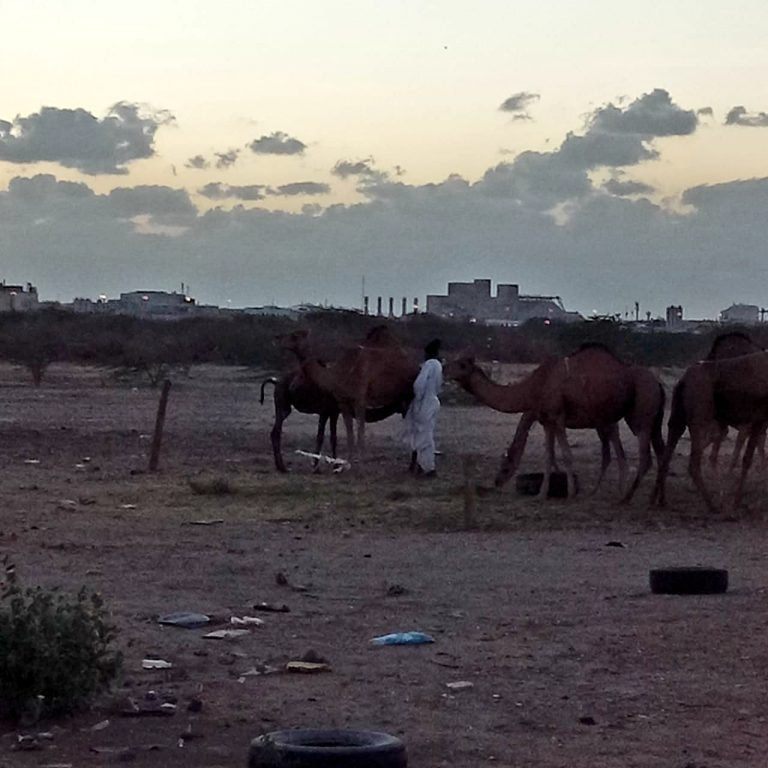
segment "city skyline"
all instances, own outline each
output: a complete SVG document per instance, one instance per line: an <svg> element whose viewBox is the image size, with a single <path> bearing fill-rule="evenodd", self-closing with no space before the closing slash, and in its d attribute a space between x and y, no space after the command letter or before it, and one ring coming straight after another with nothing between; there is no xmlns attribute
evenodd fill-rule
<svg viewBox="0 0 768 768"><path fill-rule="evenodd" d="M32 282L53 299L114 293L149 286L166 289L189 282L202 302L223 305L325 303L359 307L363 274L373 295L425 295L448 283L485 275L533 293L562 295L570 310L623 313L637 301L659 316L668 304L683 304L688 316L711 316L735 301L765 305L768 186L768 103L760 86L768 72L768 54L761 40L768 9L759 1L648 3L642 11L602 0L585 3L422 2L286 3L135 3L129 14L80 0L61 6L12 0L3 4L5 52L16 73L0 82L0 269L9 282Z"/></svg>

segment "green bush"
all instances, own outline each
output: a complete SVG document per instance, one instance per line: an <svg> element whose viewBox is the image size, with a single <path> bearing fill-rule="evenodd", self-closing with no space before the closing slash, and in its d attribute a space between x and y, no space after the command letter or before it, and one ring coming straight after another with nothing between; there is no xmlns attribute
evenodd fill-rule
<svg viewBox="0 0 768 768"><path fill-rule="evenodd" d="M5 579L0 597L0 717L12 718L52 716L70 713L87 708L96 694L107 687L122 668L122 654L110 648L116 629L108 623L102 600L98 594L81 589L75 598L60 593L57 589L21 588L14 568L6 556L2 561L5 568Z"/></svg>

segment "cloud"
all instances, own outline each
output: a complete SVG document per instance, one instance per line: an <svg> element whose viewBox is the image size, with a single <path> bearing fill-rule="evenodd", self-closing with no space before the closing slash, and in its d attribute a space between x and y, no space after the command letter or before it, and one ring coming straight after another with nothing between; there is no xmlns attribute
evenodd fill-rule
<svg viewBox="0 0 768 768"><path fill-rule="evenodd" d="M342 179L346 179L350 177L359 177L363 179L379 180L386 176L386 174L376 169L373 164L375 162L371 156L363 160L354 161L342 160L337 162L331 170L332 174Z"/></svg>
<svg viewBox="0 0 768 768"><path fill-rule="evenodd" d="M185 163L185 167L191 169L202 170L206 169L210 167L210 163L201 155L197 155L192 157Z"/></svg>
<svg viewBox="0 0 768 768"><path fill-rule="evenodd" d="M320 195L330 193L331 189L327 183L310 182L296 182L283 185L276 188L270 188L269 192L271 195L286 196L309 195Z"/></svg>
<svg viewBox="0 0 768 768"><path fill-rule="evenodd" d="M686 317L714 316L735 300L764 305L763 289L768 277L763 245L768 239L768 178L690 188L683 196L685 215L642 196L647 192L620 171L658 156L657 135L670 135L670 123L643 124L642 134L627 130L628 120L590 122L549 151L526 152L488 169L477 182L454 174L437 183L413 184L377 169L372 157L338 161L332 178L351 179L364 197L353 205L304 206L299 214L274 211L244 201L281 190L258 186L238 187L217 183L202 188L209 200L233 200L234 204L196 213L183 190L148 186L98 194L85 184L59 181L50 174L14 179L0 195L0 247L5 275L11 280L38 284L42 297L68 300L77 295L115 294L134 288L173 289L183 278L202 302L243 306L274 302L285 305L308 301L357 306L361 273L372 296L420 296L445 291L447 282L483 276L519 284L524 293L560 294L567 308L618 312L638 301L656 314L670 304L684 304ZM140 228L135 220L151 215L154 228ZM621 114L630 110L637 99L617 108Z"/></svg>
<svg viewBox="0 0 768 768"><path fill-rule="evenodd" d="M122 218L131 218L141 215L149 215L160 218L170 216L194 216L198 213L185 190L156 185L141 185L133 187L119 187L112 190L106 197L110 209L118 216Z"/></svg>
<svg viewBox="0 0 768 768"><path fill-rule="evenodd" d="M52 174L39 174L31 178L21 177L14 177L9 183L8 193L15 198L31 201L39 201L56 197L61 198L80 198L93 197L94 193L86 184L77 182L59 181Z"/></svg>
<svg viewBox="0 0 768 768"><path fill-rule="evenodd" d="M15 163L55 162L65 167L76 169L88 175L127 173L126 165L136 160L152 157L155 153L155 136L159 127L171 123L174 119L170 112L154 110L142 105L119 101L110 108L106 116L100 119L84 109L61 109L54 107L43 107L40 112L17 118L11 123L0 120L0 160Z"/></svg>
<svg viewBox="0 0 768 768"><path fill-rule="evenodd" d="M724 125L734 125L748 127L768 127L768 113L764 112L749 113L743 106L735 106L727 113Z"/></svg>
<svg viewBox="0 0 768 768"><path fill-rule="evenodd" d="M232 149L226 152L216 152L215 154L217 159L215 164L217 169L227 169L234 165L237 160L241 150L236 149Z"/></svg>
<svg viewBox="0 0 768 768"><path fill-rule="evenodd" d="M266 186L262 185L250 185L238 186L225 184L217 182L215 183L210 183L198 190L201 195L209 199L215 200L232 199L238 199L246 201L252 201L264 199Z"/></svg>
<svg viewBox="0 0 768 768"><path fill-rule="evenodd" d="M704 117L714 117L714 112L712 107L703 107L696 110L697 116Z"/></svg>
<svg viewBox="0 0 768 768"><path fill-rule="evenodd" d="M532 118L528 112L528 108L531 104L540 99L539 94L522 91L515 94L509 97L499 106L499 110L505 112L513 114L513 120L531 120Z"/></svg>
<svg viewBox="0 0 768 768"><path fill-rule="evenodd" d="M307 147L304 143L297 139L289 136L285 132L277 131L254 140L248 146L255 154L292 155L302 155Z"/></svg>
<svg viewBox="0 0 768 768"><path fill-rule="evenodd" d="M603 188L612 195L623 196L629 196L645 194L649 194L654 192L654 188L651 186L642 182L629 180L623 180L612 178L607 181L603 184Z"/></svg>
<svg viewBox="0 0 768 768"><path fill-rule="evenodd" d="M692 110L684 110L675 104L666 90L657 88L633 101L628 107L623 109L610 103L604 107L598 109L592 114L589 124L589 133L595 132L617 134L630 134L648 137L655 137L679 135L688 135L694 132L698 123L696 113Z"/></svg>

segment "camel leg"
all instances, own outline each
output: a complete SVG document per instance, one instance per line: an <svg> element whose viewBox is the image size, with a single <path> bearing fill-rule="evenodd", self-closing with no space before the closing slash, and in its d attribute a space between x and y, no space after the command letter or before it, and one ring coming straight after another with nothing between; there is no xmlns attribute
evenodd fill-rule
<svg viewBox="0 0 768 768"><path fill-rule="evenodd" d="M750 431L749 428L742 427L737 430L737 435L729 469L731 472L735 471L739 463L745 443L750 435Z"/></svg>
<svg viewBox="0 0 768 768"><path fill-rule="evenodd" d="M710 470L715 474L717 474L719 458L719 454L722 444L727 437L728 429L727 425L719 423L712 437L712 444L709 456L709 462Z"/></svg>
<svg viewBox="0 0 768 768"><path fill-rule="evenodd" d="M346 409L342 410L342 416L346 430L348 458L351 460L355 457L356 448L355 444L354 421L353 413Z"/></svg>
<svg viewBox="0 0 768 768"><path fill-rule="evenodd" d="M742 462L742 467L736 491L734 504L737 509L741 505L745 480L751 466L756 447L763 434L764 425L758 424L752 426L749 430L749 434L746 445Z"/></svg>
<svg viewBox="0 0 768 768"><path fill-rule="evenodd" d="M535 423L536 419L535 415L530 412L524 412L518 424L514 437L508 448L507 453L503 456L501 464L495 479L495 485L498 489L505 484L511 477L515 475L520 463L531 427Z"/></svg>
<svg viewBox="0 0 768 768"><path fill-rule="evenodd" d="M275 465L278 472L285 473L288 471L283 460L281 447L282 427L284 421L291 412L290 406L284 407L278 403L276 397L275 408L275 421L272 429L270 433L270 437L273 450Z"/></svg>
<svg viewBox="0 0 768 768"><path fill-rule="evenodd" d="M709 424L703 427L700 425L690 425L689 429L691 437L691 444L688 471L696 487L699 491L710 513L717 513L717 508L713 501L712 496L707 488L702 475L701 467L704 450L709 440Z"/></svg>
<svg viewBox="0 0 768 768"><path fill-rule="evenodd" d="M599 475L596 483L589 495L591 496L595 495L601 485L603 479L611 459L611 443L610 428L603 427L596 430L601 443L601 466Z"/></svg>
<svg viewBox="0 0 768 768"><path fill-rule="evenodd" d="M637 435L638 445L638 468L634 479L629 489L622 499L620 503L627 503L631 500L641 481L651 466L651 436L645 429Z"/></svg>
<svg viewBox="0 0 768 768"><path fill-rule="evenodd" d="M315 446L315 453L319 456L321 453L324 440L326 424L328 420L328 414L326 411L322 411L318 417L318 422ZM320 471L320 462L319 458L313 459L313 471L317 473Z"/></svg>
<svg viewBox="0 0 768 768"><path fill-rule="evenodd" d="M617 460L619 479L619 488L620 494L624 492L624 488L626 487L628 468L626 456L620 437L619 424L615 424L610 437Z"/></svg>
<svg viewBox="0 0 768 768"><path fill-rule="evenodd" d="M330 435L331 453L333 458L337 458L337 432L338 418L339 414L338 410L334 410L329 417Z"/></svg>
<svg viewBox="0 0 768 768"><path fill-rule="evenodd" d="M357 454L359 458L362 458L365 450L365 429L366 425L365 414L366 410L365 403L357 403L355 410L355 419L357 423Z"/></svg>
<svg viewBox="0 0 768 768"><path fill-rule="evenodd" d="M563 457L567 479L567 497L576 494L576 481L573 466L573 458L570 447L567 440L566 429L562 426L558 426L555 436L560 447ZM553 445L552 456L554 456L554 447Z"/></svg>
<svg viewBox="0 0 768 768"><path fill-rule="evenodd" d="M555 431L557 427L552 424L544 425L545 433L545 461L542 484L538 496L539 499L546 499L548 495L551 474L554 463Z"/></svg>
<svg viewBox="0 0 768 768"><path fill-rule="evenodd" d="M660 458L658 452L658 439L654 442L654 446L657 450L657 457L658 465L656 481L650 500L650 504L660 507L666 506L666 480L671 462L676 446L686 429L686 424L682 421L674 423L670 417L670 422L668 426L668 433L667 442Z"/></svg>

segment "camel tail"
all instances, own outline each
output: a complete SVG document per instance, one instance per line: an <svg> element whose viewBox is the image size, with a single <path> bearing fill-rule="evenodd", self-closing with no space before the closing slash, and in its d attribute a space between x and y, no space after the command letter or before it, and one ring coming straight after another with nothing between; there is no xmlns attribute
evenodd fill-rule
<svg viewBox="0 0 768 768"><path fill-rule="evenodd" d="M668 423L668 429L670 433L675 432L681 434L684 432L687 426L687 420L683 400L685 389L685 380L678 382L673 391L670 416Z"/></svg>
<svg viewBox="0 0 768 768"><path fill-rule="evenodd" d="M271 384L274 386L276 386L278 382L275 377L270 377L266 379L261 385L260 392L260 404L264 405L265 393L265 388L267 384Z"/></svg>
<svg viewBox="0 0 768 768"><path fill-rule="evenodd" d="M666 394L663 386L659 383L660 397L660 401L657 413L654 422L654 431L660 431L662 427L666 400Z"/></svg>

